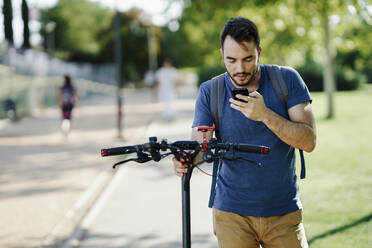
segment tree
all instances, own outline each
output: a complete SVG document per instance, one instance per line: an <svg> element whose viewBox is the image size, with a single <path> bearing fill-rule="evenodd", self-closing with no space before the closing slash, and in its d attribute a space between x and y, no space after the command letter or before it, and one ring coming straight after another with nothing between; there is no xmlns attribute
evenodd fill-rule
<svg viewBox="0 0 372 248"><path fill-rule="evenodd" d="M356 64L351 65L350 60L343 64L339 61L335 61L336 55L341 52L355 54L355 51L362 51L366 41L372 36L367 31L366 25L361 25L362 21L360 17L364 15L358 16L355 6L368 6L363 0L355 1L351 0L347 1L334 0L316 1L303 1L297 0L296 10L298 11L297 20L303 19L312 20L307 24L309 32L315 29L321 39L312 39L313 44L323 48L321 49L307 49L312 51L314 58L323 65L323 87L328 99L327 113L326 118L334 118L334 104L333 97L336 90L336 84L340 85L336 80L336 71L339 76L341 71L346 76L345 70L352 74L356 74L358 70L362 72L364 68L357 68ZM371 54L370 49L362 52L368 54L367 59ZM354 10L355 14L350 14L350 10ZM349 35L356 32L361 35ZM354 80L361 80L361 77ZM371 26L372 22L367 26ZM357 48L355 44L359 44ZM369 64L364 62L363 64Z"/></svg>
<svg viewBox="0 0 372 248"><path fill-rule="evenodd" d="M126 12L120 14L120 23L121 25L120 30L122 54L122 78L125 78L124 82L136 82L141 80L145 71L148 70L148 58L149 54L148 47L147 33L148 25L144 24L141 18L143 14L142 10L134 8ZM113 62L114 46L114 42L115 36L113 28L112 29L114 20L112 17L111 24L108 28L104 29L98 34L97 39L101 45L101 51L98 58L101 62ZM160 35L161 31L159 28L153 27L155 38Z"/></svg>
<svg viewBox="0 0 372 248"><path fill-rule="evenodd" d="M29 47L30 49L30 38L29 21L29 10L28 5L26 0L22 0L22 18L24 27L23 30L23 41L22 48L28 49Z"/></svg>
<svg viewBox="0 0 372 248"><path fill-rule="evenodd" d="M327 1L324 1L319 11L321 16L322 23L324 35L324 46L326 53L326 57L324 63L325 66L324 71L323 81L325 91L328 97L327 118L334 118L334 108L333 97L335 90L335 81L334 66L333 59L334 55L332 53L331 49L331 44L330 40L332 35L331 36L329 21L329 15L330 7Z"/></svg>
<svg viewBox="0 0 372 248"><path fill-rule="evenodd" d="M370 27L372 23L369 13L367 1L361 0L350 0L346 1L336 0L318 0L314 1L296 0L273 0L233 1L228 4L221 0L214 0L196 1L184 0L186 6L180 19L181 27L178 33L185 36L185 40L192 49L188 51L186 58L199 57L193 60L194 66L201 66L205 65L214 66L221 63L219 52L219 33L228 18L240 16L247 17L256 23L260 31L263 50L261 62L266 63L274 63L293 66L299 66L306 62L306 57L322 65L324 87L328 96L328 110L327 117L332 118L334 113L333 96L335 89L335 56L341 50L345 53L360 54L360 58L356 57L353 70L364 71L371 71L371 51L368 47L371 36ZM351 15L348 10L354 10L355 14Z"/></svg>
<svg viewBox="0 0 372 248"><path fill-rule="evenodd" d="M70 61L81 62L106 63L114 63L114 41L115 37L114 28L114 12L107 8L102 7L98 3L86 0L60 0L56 6L41 11L42 23L42 28L41 32L44 37L44 42L48 41L48 33L46 28L49 23L55 23L54 35L55 39L55 51L54 56ZM120 29L122 57L122 61L121 76L124 82L137 82L141 80L145 71L148 70L148 50L147 33L150 23L146 23L143 19L144 14L142 10L134 8L126 12L120 14ZM162 32L160 28L152 26L156 42L157 43ZM159 48L159 44L155 45Z"/></svg>
<svg viewBox="0 0 372 248"><path fill-rule="evenodd" d="M308 33L312 31L317 33L313 38L309 37L313 45L316 45L318 48L314 49L310 47L306 50L317 50L312 52L312 53L317 61L323 64L323 86L328 98L327 118L332 118L334 115L334 110L333 97L336 87L336 82L334 70L334 64L335 48L333 45L332 41L334 37L332 28L330 24L330 16L332 12L341 14L343 5L343 3L338 0L310 1L305 1L297 0L294 5L294 9L296 12L296 19L297 23L302 23L304 27L304 33ZM323 57L319 54L325 55Z"/></svg>
<svg viewBox="0 0 372 248"><path fill-rule="evenodd" d="M55 53L54 55L67 60L74 61L94 61L100 52L101 46L97 38L98 34L103 30L108 28L113 16L113 12L108 9L103 7L97 3L86 0L59 0L57 5L51 8L41 10L41 18L42 26L41 33L44 38L44 46L47 47L47 43L48 37L53 36ZM55 23L55 27L52 31L48 32L47 27L49 23Z"/></svg>
<svg viewBox="0 0 372 248"><path fill-rule="evenodd" d="M4 0L3 3L3 11L4 25L4 29L5 39L10 43L8 44L13 45L14 44L13 33L12 21L13 17L12 3L11 0Z"/></svg>

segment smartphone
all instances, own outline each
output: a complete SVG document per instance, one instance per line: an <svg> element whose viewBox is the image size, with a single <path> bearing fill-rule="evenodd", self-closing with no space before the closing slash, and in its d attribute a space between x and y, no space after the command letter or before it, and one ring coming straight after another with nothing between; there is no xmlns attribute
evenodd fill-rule
<svg viewBox="0 0 372 248"><path fill-rule="evenodd" d="M246 96L249 96L249 92L247 88L236 88L232 90L232 94L234 99L237 100L244 102L246 102L246 101L236 98L236 95L239 94Z"/></svg>

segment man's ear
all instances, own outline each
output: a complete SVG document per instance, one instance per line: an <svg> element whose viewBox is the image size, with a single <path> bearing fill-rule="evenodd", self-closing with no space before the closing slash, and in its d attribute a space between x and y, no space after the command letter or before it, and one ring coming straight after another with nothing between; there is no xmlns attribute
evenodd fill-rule
<svg viewBox="0 0 372 248"><path fill-rule="evenodd" d="M223 50L224 49L220 48L220 51L222 59L223 59Z"/></svg>
<svg viewBox="0 0 372 248"><path fill-rule="evenodd" d="M262 49L260 46L258 49L258 55L257 62L259 62L261 54Z"/></svg>

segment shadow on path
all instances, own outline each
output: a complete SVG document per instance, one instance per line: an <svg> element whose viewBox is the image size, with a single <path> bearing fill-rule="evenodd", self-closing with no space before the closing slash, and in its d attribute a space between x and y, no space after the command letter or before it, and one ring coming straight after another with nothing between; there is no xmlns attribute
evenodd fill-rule
<svg viewBox="0 0 372 248"><path fill-rule="evenodd" d="M165 241L161 239L160 235L155 233L150 233L136 236L132 236L127 234L116 234L98 233L94 233L89 236L91 241L89 244L81 246L81 248L98 248L96 247L105 248L142 248L146 247L159 248L178 248L182 246L182 241L170 240ZM196 235L192 235L192 245L196 247L212 248L216 247L211 242L209 234L200 234ZM105 244L95 242L98 240L103 241Z"/></svg>

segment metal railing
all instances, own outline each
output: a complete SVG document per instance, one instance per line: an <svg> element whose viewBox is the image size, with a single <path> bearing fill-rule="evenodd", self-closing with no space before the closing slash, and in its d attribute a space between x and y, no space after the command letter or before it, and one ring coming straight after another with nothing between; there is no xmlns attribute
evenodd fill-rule
<svg viewBox="0 0 372 248"><path fill-rule="evenodd" d="M43 52L30 49L23 50L12 48L14 47L6 48L4 45L0 46L0 63L15 69L16 73L27 75L52 76L62 76L67 74L74 78L78 78L111 85L116 85L116 80L115 76L116 70L114 64L102 64L80 63L67 62L59 59L49 57L49 55Z"/></svg>
<svg viewBox="0 0 372 248"><path fill-rule="evenodd" d="M35 76L18 74L14 69L0 64L0 103L2 105L5 100L11 98L16 104L18 114L22 116L31 114L45 107L56 106L57 91L58 87L62 85L63 81L63 77L59 76ZM113 85L105 84L77 78L73 78L73 82L78 91L79 98L84 98L92 93L105 94L112 95L116 94L117 87ZM5 117L4 108L1 105L0 109L0 119Z"/></svg>

